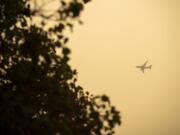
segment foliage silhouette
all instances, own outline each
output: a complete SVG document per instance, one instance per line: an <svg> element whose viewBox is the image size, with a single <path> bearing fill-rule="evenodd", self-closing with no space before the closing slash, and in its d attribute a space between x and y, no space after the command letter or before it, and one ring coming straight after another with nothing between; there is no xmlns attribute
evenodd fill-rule
<svg viewBox="0 0 180 135"><path fill-rule="evenodd" d="M36 0L32 1L22 0L16 0L16 3L12 0L1 0L0 3L0 134L3 135L103 135L109 135L113 134L115 125L120 124L120 117L119 112L110 104L110 100L106 95L98 96L93 96L83 90L81 86L77 85L76 78L77 71L71 68L68 63L69 59L70 49L65 45L68 41L68 39L63 32L68 27L73 30L73 21L79 21L79 17L84 7L84 4L88 3L91 0L73 0L69 1L59 0L59 8L52 14L47 14L43 9L44 4L38 5ZM39 17L41 21L40 25L33 23L35 17ZM54 20L54 26L48 26L48 22ZM57 49L61 49L61 54L57 54Z"/></svg>

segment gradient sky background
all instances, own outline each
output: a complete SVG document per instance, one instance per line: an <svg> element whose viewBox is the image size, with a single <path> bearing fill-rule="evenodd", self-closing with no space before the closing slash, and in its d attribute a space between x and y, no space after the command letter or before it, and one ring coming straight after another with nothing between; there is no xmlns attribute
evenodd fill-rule
<svg viewBox="0 0 180 135"><path fill-rule="evenodd" d="M121 111L122 121L122 125L116 129L116 135L180 135L180 72L180 0L94 0L87 5L81 17L85 24L81 26L76 25L74 33L70 37L69 45L72 50L71 61L71 65L78 70L79 74L78 75L79 84L83 86L85 90L87 90L94 94L102 94L104 93L110 96L112 103ZM149 64L152 64L152 71L147 70L144 75L134 66L143 64L147 60L149 60Z"/></svg>

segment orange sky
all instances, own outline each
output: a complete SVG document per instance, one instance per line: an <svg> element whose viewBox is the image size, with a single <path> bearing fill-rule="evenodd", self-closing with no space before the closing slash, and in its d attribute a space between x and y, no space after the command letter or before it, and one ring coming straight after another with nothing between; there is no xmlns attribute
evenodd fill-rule
<svg viewBox="0 0 180 135"><path fill-rule="evenodd" d="M71 63L74 68L78 69L79 74L78 76L79 84L92 93L97 94L101 94L105 93L110 96L112 102L117 108L121 110L122 121L122 125L116 129L116 135L176 135L180 134L180 82L180 37L180 0L94 0L87 5L82 17L85 24L81 26L76 25L74 33L71 35L69 45L72 50ZM142 64L148 59L150 64L152 64L152 71L146 71L144 75L134 66Z"/></svg>

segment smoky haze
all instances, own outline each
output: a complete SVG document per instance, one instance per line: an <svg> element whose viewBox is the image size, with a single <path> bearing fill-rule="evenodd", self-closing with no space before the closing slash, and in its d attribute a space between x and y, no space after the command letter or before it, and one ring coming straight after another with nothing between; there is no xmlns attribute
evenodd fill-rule
<svg viewBox="0 0 180 135"><path fill-rule="evenodd" d="M72 57L71 64L79 70L78 79L81 85L86 89L96 94L108 93L113 103L121 110L122 120L122 125L116 129L116 135L176 135L180 134L180 110L179 106L180 100L180 82L180 62L179 58L180 52L180 37L179 39L180 31L180 1L178 0L104 0L94 0L88 4L82 16L82 20L86 23L82 26L76 26L75 31L71 36L70 45L72 49ZM151 71L148 71L143 74L138 70L135 67L148 59L153 66Z"/></svg>

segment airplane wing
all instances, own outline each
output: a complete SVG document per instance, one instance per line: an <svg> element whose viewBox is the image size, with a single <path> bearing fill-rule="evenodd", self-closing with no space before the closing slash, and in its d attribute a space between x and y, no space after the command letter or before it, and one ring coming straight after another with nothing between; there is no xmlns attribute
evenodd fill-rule
<svg viewBox="0 0 180 135"><path fill-rule="evenodd" d="M143 72L141 73L144 73L144 69L140 70Z"/></svg>
<svg viewBox="0 0 180 135"><path fill-rule="evenodd" d="M144 62L146 63L143 64L144 68L148 62L148 60Z"/></svg>

